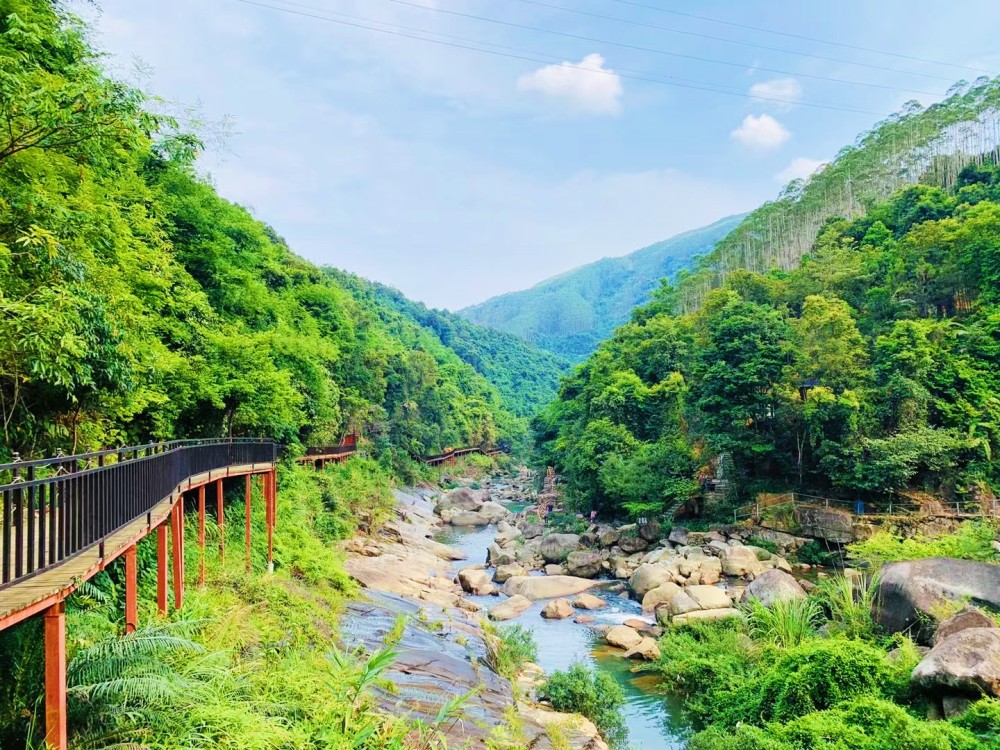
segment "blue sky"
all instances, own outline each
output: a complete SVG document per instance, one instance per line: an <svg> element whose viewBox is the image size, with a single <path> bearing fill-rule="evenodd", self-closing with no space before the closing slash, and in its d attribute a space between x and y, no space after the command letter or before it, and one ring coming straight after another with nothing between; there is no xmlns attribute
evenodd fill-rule
<svg viewBox="0 0 1000 750"><path fill-rule="evenodd" d="M995 41L1000 5L995 0L790 2L680 2L656 0L252 0L305 16L234 0L101 0L99 12L82 2L75 10L96 23L95 41L110 53L109 67L177 106L195 106L207 120L233 120L225 148L211 147L199 165L224 196L243 204L278 230L302 256L385 282L432 306L456 309L608 255L622 254L774 198L787 178L804 175L907 100L937 101L955 80L1000 70L1000 52ZM435 38L446 46L397 34ZM485 46L503 55L464 49Z"/></svg>

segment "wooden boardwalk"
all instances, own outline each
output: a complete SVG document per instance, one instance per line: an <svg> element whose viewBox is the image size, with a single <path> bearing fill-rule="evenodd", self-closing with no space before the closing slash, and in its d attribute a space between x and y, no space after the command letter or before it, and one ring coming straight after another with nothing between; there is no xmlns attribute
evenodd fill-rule
<svg viewBox="0 0 1000 750"><path fill-rule="evenodd" d="M150 513L149 520L145 515L122 527L104 540L104 556L101 558L101 546L96 544L65 560L26 579L19 581L0 591L0 629L10 626L37 613L71 593L83 582L89 579L162 524L168 521L171 511L186 491L226 478L273 472L273 464L245 464L218 469L191 477L157 505Z"/></svg>

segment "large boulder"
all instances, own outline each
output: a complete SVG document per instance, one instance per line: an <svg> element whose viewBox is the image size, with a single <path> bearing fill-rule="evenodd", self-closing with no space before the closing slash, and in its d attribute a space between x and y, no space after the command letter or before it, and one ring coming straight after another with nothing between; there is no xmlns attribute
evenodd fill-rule
<svg viewBox="0 0 1000 750"><path fill-rule="evenodd" d="M571 596L587 590L598 584L596 581L564 575L554 576L514 576L507 580L502 591L509 596L520 595L532 601L544 599L550 599Z"/></svg>
<svg viewBox="0 0 1000 750"><path fill-rule="evenodd" d="M944 603L965 601L991 609L1000 609L1000 566L984 563L944 558L930 558L889 564L883 567L879 585L878 621L889 632L917 631L918 639L928 643L933 633L933 618Z"/></svg>
<svg viewBox="0 0 1000 750"><path fill-rule="evenodd" d="M488 595L493 593L495 589L490 576L482 567L468 568L459 571L458 576L459 582L463 590L474 595Z"/></svg>
<svg viewBox="0 0 1000 750"><path fill-rule="evenodd" d="M649 543L641 537L637 536L622 536L618 542L618 546L624 553L629 554L644 551L649 547Z"/></svg>
<svg viewBox="0 0 1000 750"><path fill-rule="evenodd" d="M700 608L705 610L727 608L732 607L732 602L727 593L718 587L707 585L692 585L683 590L696 602Z"/></svg>
<svg viewBox="0 0 1000 750"><path fill-rule="evenodd" d="M655 661L659 659L661 654L657 641L652 637L646 636L641 638L640 642L635 646L627 650L623 657L633 659L642 659L648 661Z"/></svg>
<svg viewBox="0 0 1000 750"><path fill-rule="evenodd" d="M998 625L988 616L981 611L973 607L967 607L940 623L934 634L934 644L939 643L948 637L954 634L970 628L994 628Z"/></svg>
<svg viewBox="0 0 1000 750"><path fill-rule="evenodd" d="M762 573L749 583L744 591L741 601L747 602L753 599L758 599L767 607L773 606L776 602L781 601L806 598L806 593L793 576L778 569L771 569Z"/></svg>
<svg viewBox="0 0 1000 750"><path fill-rule="evenodd" d="M726 575L742 577L747 576L755 576L762 571L761 563L750 548L742 546L728 547L720 556L723 571Z"/></svg>
<svg viewBox="0 0 1000 750"><path fill-rule="evenodd" d="M605 639L609 644L626 650L634 648L642 642L643 638L636 630L624 625L618 625L609 629L605 635Z"/></svg>
<svg viewBox="0 0 1000 750"><path fill-rule="evenodd" d="M491 620L500 621L516 618L530 607L532 602L524 596L514 595L502 603L497 605L490 609L488 615Z"/></svg>
<svg viewBox="0 0 1000 750"><path fill-rule="evenodd" d="M443 516L446 511L477 511L488 499L488 492L481 490L473 490L466 488L458 488L448 493L439 501L434 510L439 516Z"/></svg>
<svg viewBox="0 0 1000 750"><path fill-rule="evenodd" d="M648 591L642 598L642 608L644 612L653 612L661 605L666 604L681 590L680 586L672 582L668 582Z"/></svg>
<svg viewBox="0 0 1000 750"><path fill-rule="evenodd" d="M616 530L610 527L602 527L598 532L598 541L601 547L608 548L617 545L621 538L621 534Z"/></svg>
<svg viewBox="0 0 1000 750"><path fill-rule="evenodd" d="M606 602L602 599L591 594L586 593L582 593L575 598L572 603L573 607L578 609L593 610L602 608L606 606Z"/></svg>
<svg viewBox="0 0 1000 750"><path fill-rule="evenodd" d="M566 599L560 598L547 603L540 613L543 618L548 619L564 619L572 616L575 614L574 610Z"/></svg>
<svg viewBox="0 0 1000 750"><path fill-rule="evenodd" d="M565 571L569 575L584 578L594 578L600 573L602 560L600 553L591 551L574 551L569 553L564 564Z"/></svg>
<svg viewBox="0 0 1000 750"><path fill-rule="evenodd" d="M658 541L661 535L661 531L660 524L654 520L639 525L637 529L638 535L647 542L652 543Z"/></svg>
<svg viewBox="0 0 1000 750"><path fill-rule="evenodd" d="M668 541L673 544L684 546L688 544L688 535L689 533L687 528L678 526L671 529L671 530L668 536Z"/></svg>
<svg viewBox="0 0 1000 750"><path fill-rule="evenodd" d="M801 535L838 543L847 543L855 541L854 518L850 512L840 509L807 505L797 505L794 510L794 517Z"/></svg>
<svg viewBox="0 0 1000 750"><path fill-rule="evenodd" d="M525 522L521 524L520 529L522 534L525 539L532 539L540 537L543 535L545 528L543 523L535 522Z"/></svg>
<svg viewBox="0 0 1000 750"><path fill-rule="evenodd" d="M629 584L637 597L642 598L649 591L669 582L673 582L678 569L678 564L673 561L664 561L657 563L640 565L629 579Z"/></svg>
<svg viewBox="0 0 1000 750"><path fill-rule="evenodd" d="M577 551L580 547L580 539L579 535L573 534L550 534L543 537L538 550L547 563L561 563L565 561L571 552Z"/></svg>
<svg viewBox="0 0 1000 750"><path fill-rule="evenodd" d="M914 683L925 689L966 694L972 696L984 693L993 696L1000 696L1000 629L994 628L970 628L954 633L936 644L913 670L911 678Z"/></svg>
<svg viewBox="0 0 1000 750"><path fill-rule="evenodd" d="M497 583L503 584L513 576L523 576L528 573L520 564L507 564L498 566L494 571L493 580Z"/></svg>
<svg viewBox="0 0 1000 750"><path fill-rule="evenodd" d="M503 549L494 542L487 547L487 564L492 567L497 567L514 564L517 560L514 553Z"/></svg>

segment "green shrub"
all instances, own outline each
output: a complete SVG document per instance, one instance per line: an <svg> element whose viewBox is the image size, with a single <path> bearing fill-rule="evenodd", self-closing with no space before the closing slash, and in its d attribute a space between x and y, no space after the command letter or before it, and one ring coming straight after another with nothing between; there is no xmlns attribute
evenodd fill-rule
<svg viewBox="0 0 1000 750"><path fill-rule="evenodd" d="M486 634L487 664L495 673L513 680L524 665L537 659L537 647L531 631L520 625L496 626L484 620L483 629Z"/></svg>
<svg viewBox="0 0 1000 750"><path fill-rule="evenodd" d="M814 636L822 615L821 605L813 598L809 597L804 599L781 599L766 607L759 599L752 599L741 607L749 627L751 637L759 641L765 641L784 648L795 646L804 640Z"/></svg>
<svg viewBox="0 0 1000 750"><path fill-rule="evenodd" d="M660 641L661 657L657 665L667 690L684 698L686 706L697 720L709 723L716 711L715 698L720 685L739 687L756 673L759 651L743 632L743 624L738 620L730 618L719 622L694 622L682 628L670 628Z"/></svg>
<svg viewBox="0 0 1000 750"><path fill-rule="evenodd" d="M747 541L747 545L755 546L766 550L772 554L780 554L780 547L774 542L770 540L761 538L761 537L752 536Z"/></svg>
<svg viewBox="0 0 1000 750"><path fill-rule="evenodd" d="M550 676L540 691L541 696L549 701L557 711L580 713L593 721L611 747L620 750L626 746L627 730L621 710L625 702L624 692L608 673L592 671L583 665L576 662L565 672L557 671Z"/></svg>
<svg viewBox="0 0 1000 750"><path fill-rule="evenodd" d="M805 641L796 647L778 652L777 657L766 669L759 679L747 684L750 689L740 696L745 715L732 717L737 721L752 723L771 721L786 722L809 713L830 708L843 701L866 696L885 697L906 693L908 689L908 675L899 673L888 661L882 651L861 641L833 638Z"/></svg>
<svg viewBox="0 0 1000 750"><path fill-rule="evenodd" d="M814 540L809 540L798 549L795 554L795 558L800 562L812 565L828 565L831 561L831 554L822 547L819 543Z"/></svg>
<svg viewBox="0 0 1000 750"><path fill-rule="evenodd" d="M1000 700L993 698L983 698L975 703L962 715L951 720L953 724L974 734L991 750L1000 750Z"/></svg>
<svg viewBox="0 0 1000 750"><path fill-rule="evenodd" d="M875 574L867 577L849 577L841 575L823 581L818 588L820 598L829 613L831 621L831 631L852 638L873 639L877 633L877 626L873 617L873 609L877 602L880 575Z"/></svg>
<svg viewBox="0 0 1000 750"><path fill-rule="evenodd" d="M887 562L937 557L948 557L960 559L982 561L996 561L998 554L991 544L1000 531L996 523L986 521L964 521L954 533L933 537L918 534L915 538L903 538L885 531L878 532L868 539L848 545L849 558L865 561L875 567Z"/></svg>

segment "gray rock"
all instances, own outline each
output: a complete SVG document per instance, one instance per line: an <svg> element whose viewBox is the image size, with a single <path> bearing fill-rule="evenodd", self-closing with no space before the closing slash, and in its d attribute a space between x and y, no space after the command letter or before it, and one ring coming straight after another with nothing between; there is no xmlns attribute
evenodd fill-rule
<svg viewBox="0 0 1000 750"><path fill-rule="evenodd" d="M615 546L621 538L620 533L615 529L608 527L603 527L598 533L598 539L599 543L602 548L609 548Z"/></svg>
<svg viewBox="0 0 1000 750"><path fill-rule="evenodd" d="M752 599L758 599L769 608L779 601L806 598L806 593L792 575L778 569L772 569L762 573L749 583L744 591L741 602L746 602Z"/></svg>
<svg viewBox="0 0 1000 750"><path fill-rule="evenodd" d="M576 551L580 546L580 537L575 534L550 534L543 537L539 549L540 553L545 560L550 563L561 563L566 560L570 552Z"/></svg>
<svg viewBox="0 0 1000 750"><path fill-rule="evenodd" d="M513 576L526 575L527 571L519 564L507 564L496 567L493 578L496 583L503 583Z"/></svg>
<svg viewBox="0 0 1000 750"><path fill-rule="evenodd" d="M672 528L668 537L668 541L674 544L683 546L687 545L688 533L688 529L684 527L679 526Z"/></svg>
<svg viewBox="0 0 1000 750"><path fill-rule="evenodd" d="M650 544L659 540L661 535L660 524L654 520L639 525L637 529L638 536Z"/></svg>
<svg viewBox="0 0 1000 750"><path fill-rule="evenodd" d="M444 510L467 511L476 511L488 498L488 492L480 490L477 491L466 488L458 488L450 492L439 501L434 510L439 515L443 515Z"/></svg>
<svg viewBox="0 0 1000 750"><path fill-rule="evenodd" d="M1000 695L1000 629L994 628L971 628L952 634L934 646L914 669L910 679L921 688L937 691L948 691L971 695L983 693L996 697Z"/></svg>
<svg viewBox="0 0 1000 750"><path fill-rule="evenodd" d="M541 523L525 522L519 527L525 539L533 539L542 536L544 532L544 524Z"/></svg>
<svg viewBox="0 0 1000 750"><path fill-rule="evenodd" d="M600 553L591 551L575 551L569 553L564 566L567 574L583 578L594 578L601 572L602 566L602 559Z"/></svg>
<svg viewBox="0 0 1000 750"><path fill-rule="evenodd" d="M1000 609L1000 566L984 563L943 558L929 558L888 564L883 567L879 585L879 605L877 615L879 623L890 632L916 631L919 641L929 642L932 635L933 614L944 604L963 600L990 609Z"/></svg>
<svg viewBox="0 0 1000 750"><path fill-rule="evenodd" d="M625 554L631 554L643 551L647 549L649 544L645 539L638 537L622 536L617 544Z"/></svg>
<svg viewBox="0 0 1000 750"><path fill-rule="evenodd" d="M970 628L994 628L998 625L988 616L974 607L966 607L961 611L940 623L937 628L934 635L934 644L938 643L954 634Z"/></svg>

